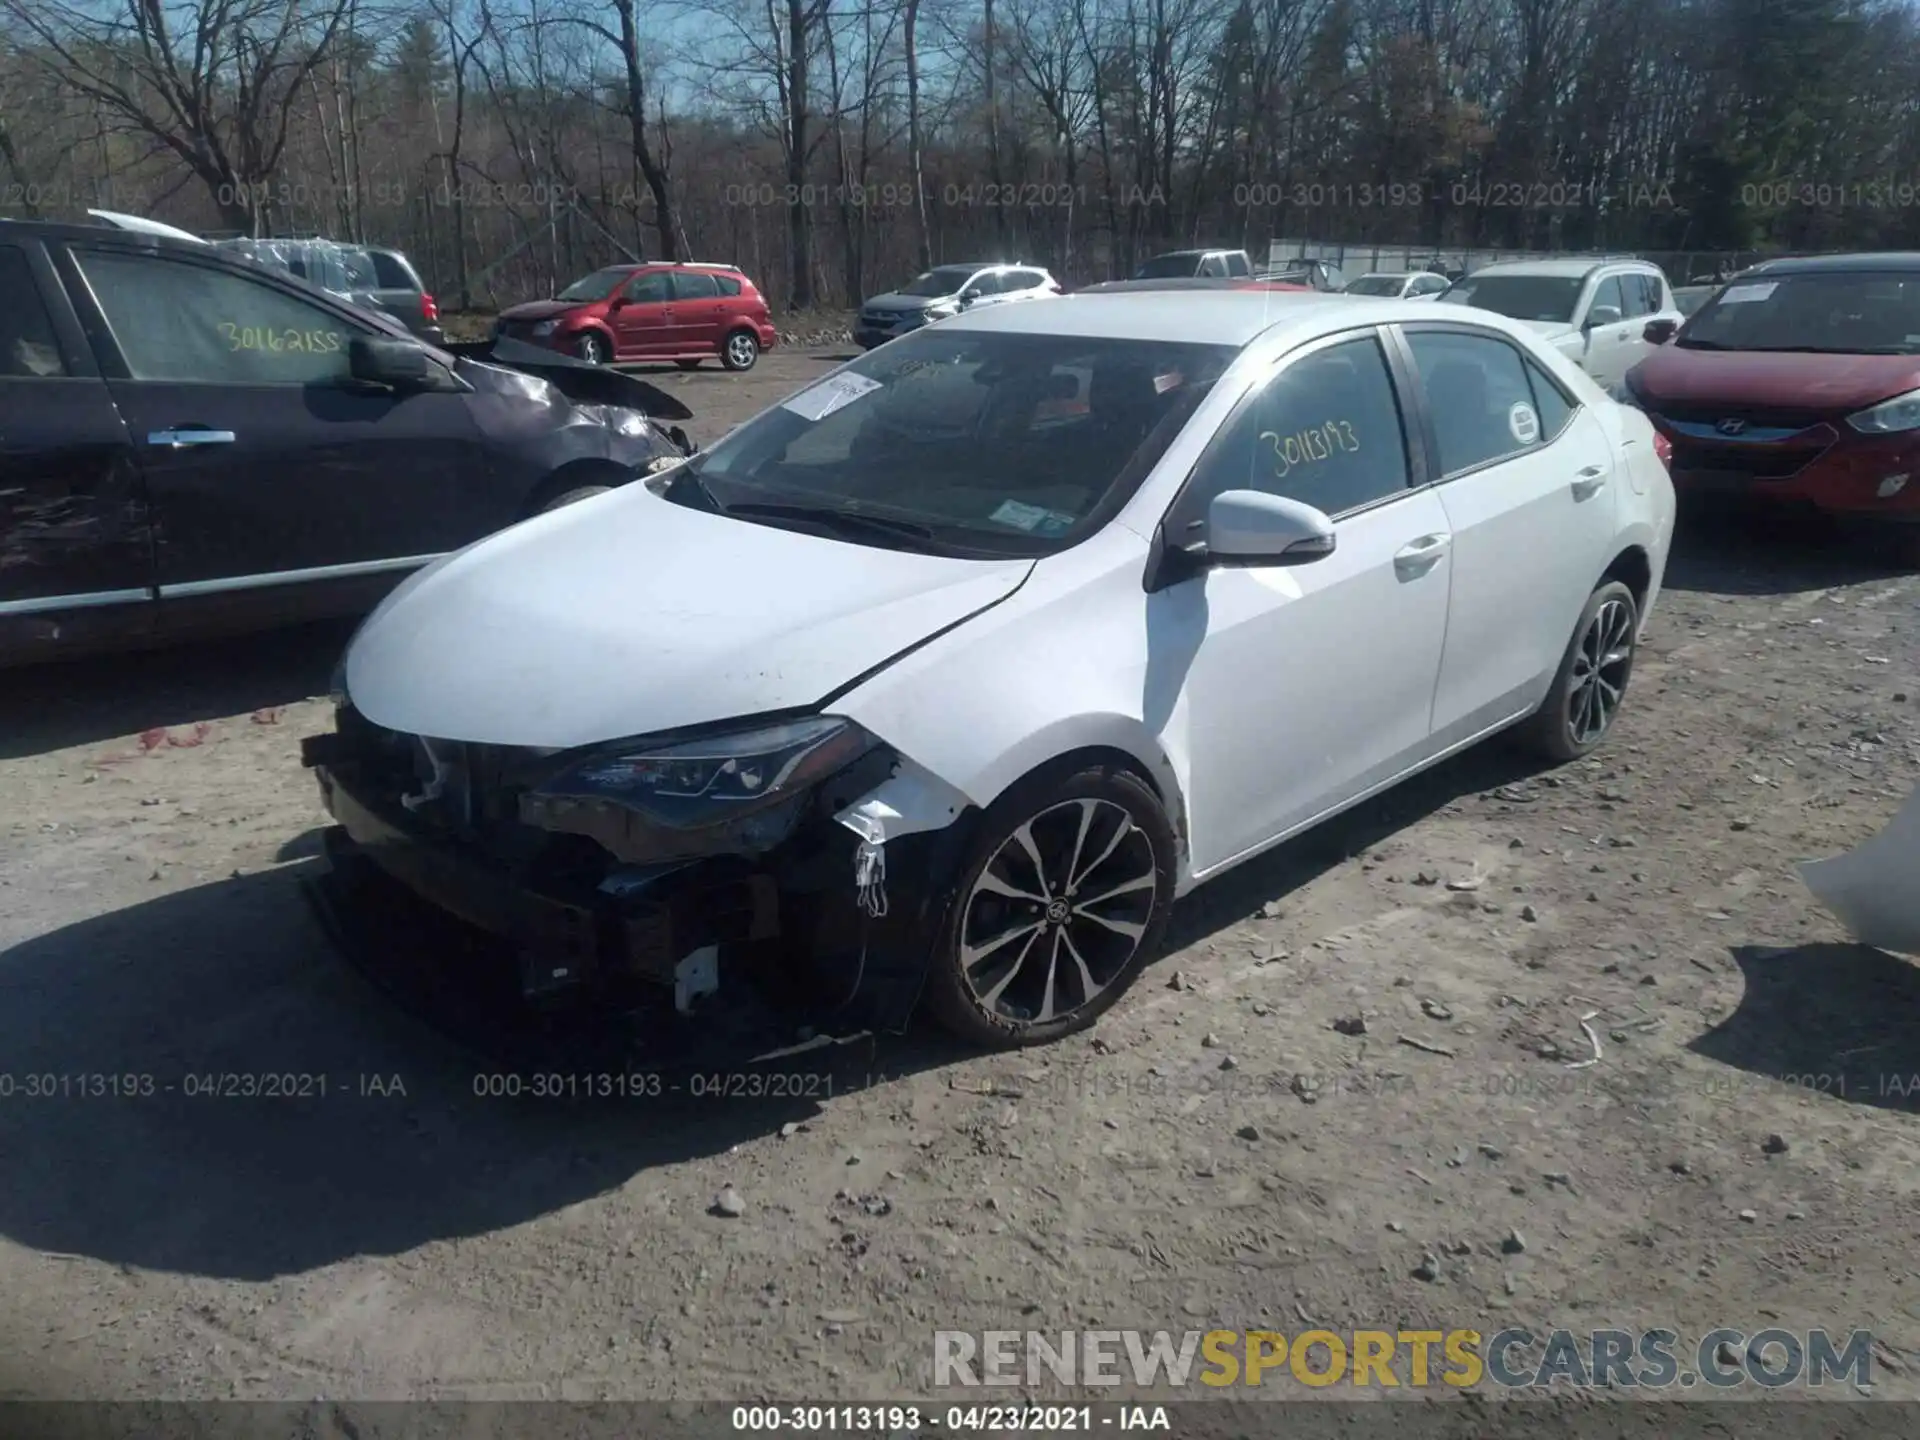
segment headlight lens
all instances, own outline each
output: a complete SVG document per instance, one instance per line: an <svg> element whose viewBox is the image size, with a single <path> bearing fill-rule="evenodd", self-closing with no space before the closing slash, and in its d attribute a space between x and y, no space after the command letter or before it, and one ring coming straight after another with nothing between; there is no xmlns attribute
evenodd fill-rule
<svg viewBox="0 0 1920 1440"><path fill-rule="evenodd" d="M532 327L531 334L542 337L550 335L557 329L558 320L548 320L536 324Z"/></svg>
<svg viewBox="0 0 1920 1440"><path fill-rule="evenodd" d="M1893 434L1920 428L1920 389L1900 395L1848 417L1848 424L1857 431L1867 434Z"/></svg>
<svg viewBox="0 0 1920 1440"><path fill-rule="evenodd" d="M657 747L642 742L610 748L576 762L526 796L527 819L536 822L579 801L637 811L657 822L681 829L718 824L792 797L833 774L875 746L874 738L849 720L824 715Z"/></svg>

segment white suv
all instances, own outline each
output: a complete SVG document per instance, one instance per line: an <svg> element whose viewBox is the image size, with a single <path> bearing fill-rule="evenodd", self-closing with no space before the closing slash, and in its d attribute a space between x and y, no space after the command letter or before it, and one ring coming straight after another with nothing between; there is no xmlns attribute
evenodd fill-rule
<svg viewBox="0 0 1920 1440"><path fill-rule="evenodd" d="M1621 383L1625 374L1685 321L1663 272L1651 262L1632 259L1576 258L1489 264L1458 281L1439 296L1439 303L1472 305L1523 322L1608 389ZM1660 320L1672 323L1654 330L1657 340L1647 333Z"/></svg>

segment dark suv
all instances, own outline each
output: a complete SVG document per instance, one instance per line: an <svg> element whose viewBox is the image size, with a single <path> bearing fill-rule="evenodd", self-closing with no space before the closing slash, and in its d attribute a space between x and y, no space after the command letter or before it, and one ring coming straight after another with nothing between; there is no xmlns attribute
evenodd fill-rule
<svg viewBox="0 0 1920 1440"><path fill-rule="evenodd" d="M750 370L761 352L776 345L778 338L766 299L736 266L694 262L617 265L589 274L551 299L524 303L501 311L494 334L569 353L589 363L671 361L688 370L705 360L718 357L728 370Z"/></svg>
<svg viewBox="0 0 1920 1440"><path fill-rule="evenodd" d="M650 418L688 419L686 407L645 382L523 347L524 366L507 345L470 357L423 344L393 319L207 244L97 227L0 221L0 665L93 648L356 613L421 565L525 517L679 462L692 445Z"/></svg>

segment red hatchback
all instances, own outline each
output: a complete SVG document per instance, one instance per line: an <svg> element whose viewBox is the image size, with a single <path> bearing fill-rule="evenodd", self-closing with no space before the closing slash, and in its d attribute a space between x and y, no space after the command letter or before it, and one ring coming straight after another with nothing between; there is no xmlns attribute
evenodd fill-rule
<svg viewBox="0 0 1920 1440"><path fill-rule="evenodd" d="M501 312L494 334L565 352L592 363L672 361L690 370L706 359L719 358L728 370L743 371L753 367L761 351L778 343L767 300L735 266L662 262L608 267L573 283L553 299L524 303Z"/></svg>
<svg viewBox="0 0 1920 1440"><path fill-rule="evenodd" d="M1780 260L1759 265L1721 289L1664 345L1625 377L1629 396L1671 445L1671 475L1679 493L1718 492L1758 501L1795 502L1848 518L1905 523L1893 537L1912 562L1920 564L1920 254L1865 254Z"/></svg>

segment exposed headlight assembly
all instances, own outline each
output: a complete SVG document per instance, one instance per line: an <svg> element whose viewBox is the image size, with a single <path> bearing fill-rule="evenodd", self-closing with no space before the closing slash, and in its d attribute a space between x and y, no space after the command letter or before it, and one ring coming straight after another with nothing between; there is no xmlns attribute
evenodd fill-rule
<svg viewBox="0 0 1920 1440"><path fill-rule="evenodd" d="M782 842L798 820L807 791L876 747L876 739L847 719L824 715L662 745L641 740L602 748L571 763L521 797L521 819L539 828L589 835L622 859L641 861L730 850L755 854Z"/></svg>
<svg viewBox="0 0 1920 1440"><path fill-rule="evenodd" d="M542 337L550 335L557 329L558 320L547 320L534 325L530 333L535 336Z"/></svg>
<svg viewBox="0 0 1920 1440"><path fill-rule="evenodd" d="M1871 435L1900 433L1920 428L1920 389L1894 397L1848 417L1848 424L1858 432Z"/></svg>

